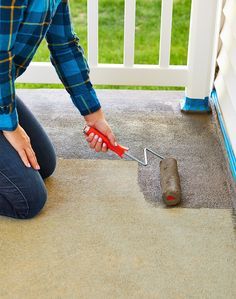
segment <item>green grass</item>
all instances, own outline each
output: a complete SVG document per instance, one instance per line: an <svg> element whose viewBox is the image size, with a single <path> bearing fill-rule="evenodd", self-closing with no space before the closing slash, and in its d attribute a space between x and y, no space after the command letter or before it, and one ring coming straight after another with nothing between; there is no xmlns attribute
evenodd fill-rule
<svg viewBox="0 0 236 299"><path fill-rule="evenodd" d="M99 63L123 63L123 52L124 0L99 0ZM136 23L135 48L135 63L140 64L158 64L159 56L160 23L161 7L161 0L137 0ZM187 51L191 0L174 0L171 54L170 62L174 65L186 64L187 58ZM71 12L75 31L80 39L80 43L87 54L87 16L86 12L87 0L70 0ZM135 86L128 86L94 85L95 88L111 88L119 89L123 88L130 89L182 89L180 88L150 86L149 87ZM34 61L49 61L49 54L45 40L39 48L35 56ZM17 83L17 88L62 88L61 84L21 84Z"/></svg>

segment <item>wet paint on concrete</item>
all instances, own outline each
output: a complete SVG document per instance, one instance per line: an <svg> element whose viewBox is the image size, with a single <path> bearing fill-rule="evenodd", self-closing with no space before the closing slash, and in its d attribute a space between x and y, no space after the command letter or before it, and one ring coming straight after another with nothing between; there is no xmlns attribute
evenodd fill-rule
<svg viewBox="0 0 236 299"><path fill-rule="evenodd" d="M232 201L236 205L236 196L228 170L223 147L220 141L215 117L211 115L187 115L180 112L180 99L184 96L183 92L160 91L124 90L96 90L108 119L121 144L130 147L131 153L142 159L143 155L143 148L147 146L167 157L171 156L176 158L178 162L182 188L182 199L181 207L188 208L232 208ZM39 119L54 142L59 157L70 159L102 159L115 160L120 159L113 154L96 154L88 148L82 133L84 122L65 91L61 90L19 90L18 93ZM150 155L150 165L146 167L139 166L138 182L146 200L155 206L164 207L161 197L159 169L159 160Z"/></svg>

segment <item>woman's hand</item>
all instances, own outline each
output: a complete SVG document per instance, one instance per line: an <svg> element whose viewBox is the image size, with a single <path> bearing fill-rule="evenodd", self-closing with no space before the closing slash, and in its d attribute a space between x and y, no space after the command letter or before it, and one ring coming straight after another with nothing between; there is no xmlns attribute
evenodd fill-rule
<svg viewBox="0 0 236 299"><path fill-rule="evenodd" d="M13 131L3 131L3 134L8 141L18 153L26 167L31 167L31 165L34 169L39 170L40 168L39 164L38 164L36 156L32 148L29 137L24 130L19 124L18 127Z"/></svg>
<svg viewBox="0 0 236 299"><path fill-rule="evenodd" d="M92 127L98 130L106 136L107 136L111 143L115 146L117 145L115 136L114 135L110 127L105 119L104 115L101 109L99 109L99 110L84 117L86 122L88 126ZM90 148L95 149L96 152L107 152L108 149L106 143L103 143L101 138L100 138L96 135L93 134L95 133L91 133L86 139L89 144Z"/></svg>

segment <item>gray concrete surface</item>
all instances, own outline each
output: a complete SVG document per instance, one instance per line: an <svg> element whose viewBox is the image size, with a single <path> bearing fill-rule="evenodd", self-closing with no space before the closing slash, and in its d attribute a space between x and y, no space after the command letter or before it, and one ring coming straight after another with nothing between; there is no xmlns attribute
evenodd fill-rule
<svg viewBox="0 0 236 299"><path fill-rule="evenodd" d="M165 209L153 206L146 201L138 184L138 165L131 161L121 161L68 159L59 159L56 173L46 181L48 192L48 201L42 212L36 218L26 221L20 221L0 216L0 257L0 299L7 299L91 299L133 299L190 299L236 299L236 245L230 209Z"/></svg>
<svg viewBox="0 0 236 299"><path fill-rule="evenodd" d="M30 108L49 134L55 146L58 157L57 171L46 181L48 200L42 212L34 219L22 221L0 216L0 299L50 299L54 298L73 299L127 298L174 299L178 298L215 299L236 299L236 249L233 204L235 200L234 188L226 163L216 120L214 115L186 115L179 112L179 100L184 95L180 92L126 91L98 90L97 92L108 119L120 143L130 147L132 154L142 157L142 148L148 146L166 156L174 156L178 159L183 192L183 201L178 208L165 208L160 197L159 170L159 161L150 155L150 165L146 167L139 166L136 162L121 160L113 154L97 154L88 148L82 132L84 122L65 91L61 90L19 90L17 93Z"/></svg>
<svg viewBox="0 0 236 299"><path fill-rule="evenodd" d="M203 115L187 115L180 112L179 101L183 96L183 92L115 90L96 90L106 115L120 143L129 147L131 153L141 158L143 157L142 149L146 146L158 151L161 155L174 157L178 160L183 194L183 199L181 207L196 208L232 208L232 201L236 201L236 197L232 187L232 183L218 133L215 117L211 114ZM113 154L97 154L89 149L83 137L82 130L84 121L64 90L18 90L17 93L32 110L45 128L55 145L58 157L82 159L120 159ZM156 206L164 207L160 197L159 170L159 160L150 155L150 165L146 167L139 166L138 182L141 190L147 201Z"/></svg>

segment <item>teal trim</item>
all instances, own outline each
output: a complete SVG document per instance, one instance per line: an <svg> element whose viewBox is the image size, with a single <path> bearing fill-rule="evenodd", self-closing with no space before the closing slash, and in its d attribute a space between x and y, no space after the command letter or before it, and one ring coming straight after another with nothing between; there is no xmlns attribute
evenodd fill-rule
<svg viewBox="0 0 236 299"><path fill-rule="evenodd" d="M181 101L181 111L188 112L196 112L200 113L210 112L211 110L211 108L209 104L209 97L205 97L204 99L200 99L185 97L185 99Z"/></svg>
<svg viewBox="0 0 236 299"><path fill-rule="evenodd" d="M223 135L225 148L227 153L229 163L232 174L235 181L236 181L236 157L232 147L232 145L228 135L227 132L224 122L222 114L220 108L217 94L216 90L213 90L211 94L211 97L217 112L218 117L220 125L221 130Z"/></svg>

